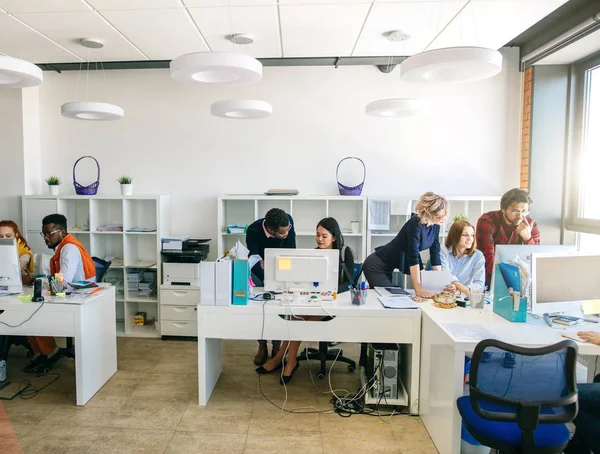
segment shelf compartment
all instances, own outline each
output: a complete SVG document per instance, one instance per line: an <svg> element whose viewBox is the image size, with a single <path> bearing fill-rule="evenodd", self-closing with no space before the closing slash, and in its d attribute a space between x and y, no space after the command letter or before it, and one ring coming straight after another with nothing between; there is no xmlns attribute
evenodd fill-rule
<svg viewBox="0 0 600 454"><path fill-rule="evenodd" d="M98 234L97 227L109 225L123 226L123 204L121 199L92 199L90 202L90 231ZM119 232L112 232L118 234Z"/></svg>
<svg viewBox="0 0 600 454"><path fill-rule="evenodd" d="M223 223L222 230L225 235L226 231L226 226L237 223L242 223L248 225L255 221L257 219L256 210L256 204L254 200L230 200L224 199L221 206L223 219Z"/></svg>
<svg viewBox="0 0 600 454"><path fill-rule="evenodd" d="M292 199L292 215L294 220L296 232L301 231L310 231L314 235L319 221L327 216L327 200L298 200Z"/></svg>
<svg viewBox="0 0 600 454"><path fill-rule="evenodd" d="M104 259L113 257L121 262L116 262L115 265L119 264L122 265L124 256L123 241L123 234L115 235L104 235L93 232L91 235L91 255Z"/></svg>
<svg viewBox="0 0 600 454"><path fill-rule="evenodd" d="M77 228L81 231L90 231L90 200L86 199L58 199L58 212L64 215L67 219L67 230L73 233L74 229Z"/></svg>
<svg viewBox="0 0 600 454"><path fill-rule="evenodd" d="M328 204L329 206L327 215L336 219L342 231L351 231L351 222L358 221L360 224L361 233L363 228L363 201L361 200L346 201L342 200L330 200Z"/></svg>
<svg viewBox="0 0 600 454"><path fill-rule="evenodd" d="M150 199L126 199L124 202L124 213L125 217L124 222L124 230L126 231L133 228L146 228L156 230L157 228L157 204L156 200ZM150 232L155 234L157 232Z"/></svg>
<svg viewBox="0 0 600 454"><path fill-rule="evenodd" d="M131 235L127 234L124 236L125 240L124 245L125 267L140 267L139 263L141 260L148 263L140 266L146 268L156 265L158 252L157 239L156 235Z"/></svg>
<svg viewBox="0 0 600 454"><path fill-rule="evenodd" d="M266 214L270 209L275 208L279 208L285 211L286 213L291 214L292 201L289 199L284 200L278 199L268 199L264 200L257 200L257 208L256 219L264 218Z"/></svg>

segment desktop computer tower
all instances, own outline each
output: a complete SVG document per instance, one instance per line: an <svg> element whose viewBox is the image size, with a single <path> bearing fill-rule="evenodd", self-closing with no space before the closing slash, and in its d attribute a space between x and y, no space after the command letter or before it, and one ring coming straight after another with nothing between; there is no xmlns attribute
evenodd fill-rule
<svg viewBox="0 0 600 454"><path fill-rule="evenodd" d="M398 399L399 395L400 363L400 352L398 344L372 344L367 353L366 374L369 383L377 382L377 385L372 387L370 392L372 397L377 399L381 399L381 403L385 405L385 399Z"/></svg>

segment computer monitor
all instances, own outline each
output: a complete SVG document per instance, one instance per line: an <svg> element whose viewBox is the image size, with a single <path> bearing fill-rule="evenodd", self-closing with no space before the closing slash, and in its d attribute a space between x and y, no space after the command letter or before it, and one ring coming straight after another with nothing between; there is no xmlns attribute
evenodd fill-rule
<svg viewBox="0 0 600 454"><path fill-rule="evenodd" d="M578 249L576 245L495 245L494 264L511 261L518 256L522 261L526 263L529 271L531 271L531 257L533 253L552 253L557 252L566 253L577 252ZM496 270L494 265L492 277L490 284L491 288L490 290L493 295Z"/></svg>
<svg viewBox="0 0 600 454"><path fill-rule="evenodd" d="M335 293L338 289L339 267L339 250L335 249L268 249L264 253L264 287L266 291L296 293Z"/></svg>
<svg viewBox="0 0 600 454"><path fill-rule="evenodd" d="M598 279L598 271L600 267L600 255L577 252L566 253L562 252L532 254L531 263L532 268L531 305L531 312L535 314L547 314L559 312L575 312L581 310L581 303L600 299L600 279Z"/></svg>
<svg viewBox="0 0 600 454"><path fill-rule="evenodd" d="M17 246L16 242L17 240L13 238L2 238L0 241L0 295L13 294L22 292L22 285L20 265Z"/></svg>

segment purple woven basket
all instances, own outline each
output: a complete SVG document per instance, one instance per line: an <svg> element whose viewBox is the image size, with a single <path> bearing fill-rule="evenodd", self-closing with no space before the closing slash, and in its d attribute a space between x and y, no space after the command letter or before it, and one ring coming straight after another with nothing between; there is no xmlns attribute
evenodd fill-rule
<svg viewBox="0 0 600 454"><path fill-rule="evenodd" d="M364 163L360 158L356 157L346 157L341 160L338 164L336 170L336 179L340 194L344 196L357 196L361 195L361 194L366 177L366 167ZM349 159L353 159L357 160L362 164L363 168L363 179L361 183L356 186L350 187L343 184L339 182L339 168L342 162Z"/></svg>
<svg viewBox="0 0 600 454"><path fill-rule="evenodd" d="M75 189L76 195L96 195L99 185L100 173L100 167L98 161L94 157L90 156L83 156L76 161L73 167L73 182ZM84 158L89 158L93 159L96 163L97 167L97 180L93 183L87 186L83 186L76 181L76 172L75 174L77 164Z"/></svg>

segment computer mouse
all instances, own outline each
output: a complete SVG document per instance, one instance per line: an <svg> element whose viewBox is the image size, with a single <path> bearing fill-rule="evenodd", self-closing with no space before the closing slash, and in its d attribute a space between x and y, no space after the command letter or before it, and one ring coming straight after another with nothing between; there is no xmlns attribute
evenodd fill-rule
<svg viewBox="0 0 600 454"><path fill-rule="evenodd" d="M265 300L269 300L273 299L273 295L270 293L264 293L263 295L263 299Z"/></svg>

